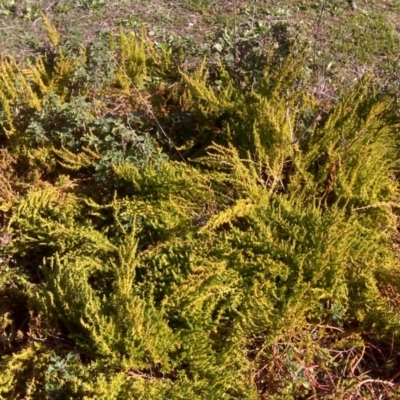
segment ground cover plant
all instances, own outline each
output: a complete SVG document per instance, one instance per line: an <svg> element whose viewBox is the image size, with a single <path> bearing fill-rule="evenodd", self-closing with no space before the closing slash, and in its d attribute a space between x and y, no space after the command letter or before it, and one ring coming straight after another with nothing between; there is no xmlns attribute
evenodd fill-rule
<svg viewBox="0 0 400 400"><path fill-rule="evenodd" d="M22 2L19 8L12 2L1 2L0 9L12 30L19 24L33 27L25 41L12 42L0 61L0 399L399 399L400 279L398 220L399 114L395 15L398 5L382 1L383 18L374 5L357 14L354 2L255 2L252 6L241 2L187 1L174 5L158 4L178 33L196 22L203 28L187 38L178 38L168 24L156 29L160 14L145 15L146 5L139 2L134 21L127 12L129 5L121 1L116 25L95 32L87 29L86 15L94 25L111 12L104 1ZM328 29L327 15L337 17L341 31ZM229 7L233 13L215 15L213 7ZM365 48L356 47L373 32L377 32ZM67 11L77 26L65 29ZM186 11L178 22L170 7ZM291 15L304 17L290 22Z"/></svg>

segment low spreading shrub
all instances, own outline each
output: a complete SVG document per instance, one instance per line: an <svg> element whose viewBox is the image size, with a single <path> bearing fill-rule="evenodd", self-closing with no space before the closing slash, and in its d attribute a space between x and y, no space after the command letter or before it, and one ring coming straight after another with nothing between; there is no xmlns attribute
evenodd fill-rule
<svg viewBox="0 0 400 400"><path fill-rule="evenodd" d="M340 99L329 107L306 90L305 57L260 52L254 75L248 63L238 71L231 65L205 60L193 70L183 68L169 46L155 46L145 37L121 33L110 41L107 56L114 65L96 80L89 48L70 56L47 20L51 51L23 65L10 59L1 61L0 98L2 121L0 164L0 209L4 230L0 238L0 394L1 398L164 399L225 399L380 398L396 394L400 327L398 294L400 287L397 247L397 121L393 98L375 92L369 75L343 93Z"/></svg>

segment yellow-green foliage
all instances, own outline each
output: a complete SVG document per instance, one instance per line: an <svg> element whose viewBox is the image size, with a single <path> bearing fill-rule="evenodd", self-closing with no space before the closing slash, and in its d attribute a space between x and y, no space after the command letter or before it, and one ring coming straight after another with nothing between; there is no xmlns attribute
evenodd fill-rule
<svg viewBox="0 0 400 400"><path fill-rule="evenodd" d="M18 197L17 189L15 186L15 175L12 170L15 165L15 159L10 155L6 149L1 149L0 152L0 209L2 212L6 212L10 210L13 204L17 201Z"/></svg>
<svg viewBox="0 0 400 400"><path fill-rule="evenodd" d="M3 117L0 124L9 140L10 152L38 174L49 173L55 169L58 161L64 168L77 170L86 167L100 168L107 163L111 164L114 157L140 157L128 153L142 148L142 158L149 158L151 152L156 158L159 153L150 137L144 140L141 132L137 133L130 120L122 122L113 118L114 110L120 108L111 102L123 95L127 102L121 105L126 115L131 104L142 114L144 108L147 114L152 107L145 93L138 92L145 80L151 82L152 76L165 76L174 66L171 50L164 47L158 52L154 46L146 37L144 31L141 36L128 35L121 31L116 40L102 57L108 57L110 73L107 82L113 87L91 87L94 83L92 74L99 74L98 68L93 72L92 57L90 47L80 49L73 55L66 55L67 50L61 43L57 32L47 19L43 17L51 48L49 53L19 63L11 58L3 58L0 63L0 107ZM159 86L164 89L165 83L160 81ZM158 105L162 107L164 100ZM110 99L110 92L114 97Z"/></svg>
<svg viewBox="0 0 400 400"><path fill-rule="evenodd" d="M83 152L76 154L67 149L63 148L59 150L53 149L54 153L60 158L59 164L66 168L70 170L78 170L85 167L89 166L95 160L101 158L98 154L91 150L87 148L83 148Z"/></svg>
<svg viewBox="0 0 400 400"><path fill-rule="evenodd" d="M148 38L144 30L138 35L132 32L126 33L121 29L119 33L118 40L119 57L113 60L119 65L115 78L116 83L125 91L137 90L142 87L145 82L150 80L150 74L164 75L166 71L170 73L174 65L172 59L172 55L170 50L162 49L162 51L156 51L153 43ZM113 48L114 44L110 47Z"/></svg>
<svg viewBox="0 0 400 400"><path fill-rule="evenodd" d="M394 117L392 98L374 94L368 78L352 88L330 109L321 111L319 102L303 89L296 89L304 61L288 58L277 72L270 64L246 90L222 63L214 83L205 60L195 73L181 72L184 83L177 92L193 117L204 123L183 146L194 159L174 161L175 149L163 158L116 157L111 168L102 169L105 158L104 143L126 140L112 118L97 119L97 109L86 107L88 103L64 88L76 65L62 51L59 66L48 72L41 58L22 69L14 62L5 62L0 77L4 83L1 99L9 141L1 154L0 163L15 162L15 171L0 173L0 206L4 232L12 239L0 245L0 295L6 300L0 307L0 394L3 398L162 399L294 399L316 397L341 398L363 392L357 379L370 379L364 354L370 343L392 343L394 355L400 335L399 303L394 300L400 291L399 266L394 239L397 231L395 210L399 193L395 172L398 123ZM144 90L154 71L166 71L172 54L147 46L147 39L119 33L119 68L113 79L117 93L132 91L132 83ZM51 125L34 125L48 106L57 118L81 107L83 123L79 117L65 143L57 138L65 131L47 132L37 142L28 137L32 129ZM21 79L32 89L23 96L33 110L29 125L16 120L16 105L21 99ZM54 47L60 45L49 24L47 28ZM139 122L128 133L135 136L140 127ZM125 149L111 146L111 156Z"/></svg>
<svg viewBox="0 0 400 400"><path fill-rule="evenodd" d="M40 101L37 95L29 84L25 75L19 71L19 67L14 60L2 60L0 68L0 80L1 84L0 97L1 105L6 118L6 125L3 121L4 130L5 129L9 136L14 132L14 128L13 124L14 116L11 110L14 100L20 97L24 97L30 107L36 110L40 110L41 106Z"/></svg>
<svg viewBox="0 0 400 400"><path fill-rule="evenodd" d="M33 343L29 347L23 348L20 352L16 352L10 356L2 357L1 363L3 372L0 376L0 398L29 399L29 400L37 398L36 393L42 391L41 382L36 379L36 375L43 374L46 365L48 361L48 353L37 344Z"/></svg>
<svg viewBox="0 0 400 400"><path fill-rule="evenodd" d="M45 66L45 60L42 58L37 58L34 62L28 61L25 69L23 68L14 60L2 60L0 67L0 80L1 84L0 97L0 104L4 112L6 119L2 124L9 136L15 132L15 128L13 123L15 116L12 111L13 106L22 99L32 109L36 111L41 111L47 94L58 94L63 98L67 93L68 80L72 78L72 74L82 60L65 58L61 50L60 54L55 64L53 72L49 73Z"/></svg>
<svg viewBox="0 0 400 400"><path fill-rule="evenodd" d="M60 43L60 36L57 30L46 16L45 14L41 13L41 15L43 22L44 27L48 37L50 41L53 46L58 46Z"/></svg>

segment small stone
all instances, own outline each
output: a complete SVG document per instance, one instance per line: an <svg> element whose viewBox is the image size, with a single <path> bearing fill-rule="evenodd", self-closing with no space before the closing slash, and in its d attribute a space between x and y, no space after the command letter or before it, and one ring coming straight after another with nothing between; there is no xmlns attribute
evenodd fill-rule
<svg viewBox="0 0 400 400"><path fill-rule="evenodd" d="M0 233L0 246L4 246L4 247L9 245L10 244L12 239L12 235L9 233Z"/></svg>

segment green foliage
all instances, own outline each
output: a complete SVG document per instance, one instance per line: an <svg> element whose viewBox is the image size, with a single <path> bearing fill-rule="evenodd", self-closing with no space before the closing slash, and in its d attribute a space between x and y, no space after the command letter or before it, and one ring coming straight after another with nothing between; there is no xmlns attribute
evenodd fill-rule
<svg viewBox="0 0 400 400"><path fill-rule="evenodd" d="M349 32L347 41L338 41L337 46L339 51L345 53L354 48L352 52L357 55L361 63L369 61L372 54L382 56L384 53L388 60L397 55L396 47L395 30L394 26L383 19L381 14L373 12L363 12L358 13L339 30L332 34L339 35L345 30ZM361 45L367 42L368 46Z"/></svg>
<svg viewBox="0 0 400 400"><path fill-rule="evenodd" d="M94 48L68 53L49 21L45 22L52 51L23 65L8 59L2 63L0 98L4 144L0 164L14 163L13 171L0 173L0 208L4 231L0 248L0 294L6 301L0 306L0 394L3 398L166 399L344 398L350 396L366 397L383 385L395 394L396 386L390 381L399 365L394 359L385 367L363 355L380 346L381 364L391 343L391 354L397 353L400 334L398 258L396 251L398 183L396 179L398 123L392 96L375 93L371 77L365 77L329 108L306 90L304 68L307 55L282 57L282 52L269 51L262 69L258 59L255 73L219 62L212 65L206 58L194 72L184 67L168 45L154 46L145 36L131 36L121 31L108 47L115 63L97 80L91 67L105 61ZM184 116L189 120L190 136L181 136ZM171 121L167 132L159 121Z"/></svg>

